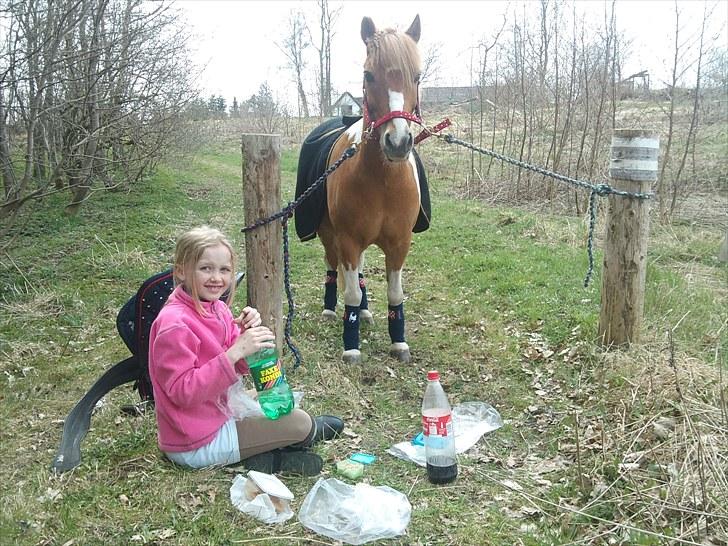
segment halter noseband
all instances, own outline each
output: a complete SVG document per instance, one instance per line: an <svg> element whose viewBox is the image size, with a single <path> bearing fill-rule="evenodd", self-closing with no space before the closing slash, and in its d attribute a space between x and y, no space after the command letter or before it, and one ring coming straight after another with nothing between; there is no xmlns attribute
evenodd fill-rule
<svg viewBox="0 0 728 546"><path fill-rule="evenodd" d="M421 117L419 90L419 83L417 89L417 102L412 113L404 111L392 111L372 122L368 104L365 85L363 85L363 102L362 106L363 120L363 129L367 139L371 136L376 129L393 119L398 118L402 118L420 125L424 128L414 140L414 144L417 144L431 135L439 132L451 125L451 122L448 117L430 129L426 127Z"/></svg>
<svg viewBox="0 0 728 546"><path fill-rule="evenodd" d="M401 118L423 125L420 115L419 90L419 84L417 87L417 102L412 113L404 111L392 111L372 122L368 104L366 90L363 84L363 126L365 131L370 135L379 127L395 118Z"/></svg>

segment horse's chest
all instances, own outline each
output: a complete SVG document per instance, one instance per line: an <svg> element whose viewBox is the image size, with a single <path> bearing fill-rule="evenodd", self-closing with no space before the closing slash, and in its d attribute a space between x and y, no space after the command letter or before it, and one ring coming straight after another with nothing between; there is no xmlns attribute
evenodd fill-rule
<svg viewBox="0 0 728 546"><path fill-rule="evenodd" d="M351 184L342 184L330 194L331 202L336 216L352 220L352 216L366 216L370 217L383 216L394 216L398 217L416 214L419 209L419 194L416 181L407 178L385 181L365 177L351 180Z"/></svg>

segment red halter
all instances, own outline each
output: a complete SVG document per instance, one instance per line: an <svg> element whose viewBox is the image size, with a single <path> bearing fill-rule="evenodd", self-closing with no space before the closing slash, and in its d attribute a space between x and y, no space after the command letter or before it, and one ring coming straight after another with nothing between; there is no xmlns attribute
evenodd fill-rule
<svg viewBox="0 0 728 546"><path fill-rule="evenodd" d="M416 123L422 126L423 122L420 116L419 95L419 85L417 89L417 101L413 114L405 111L391 111L380 118L374 121L371 120L371 116L369 110L365 86L363 86L363 124L364 130L371 134L382 125L396 118L402 118Z"/></svg>
<svg viewBox="0 0 728 546"><path fill-rule="evenodd" d="M420 114L419 89L419 85L417 91L417 102L413 113L402 111L391 111L375 121L371 121L371 116L369 110L365 87L363 85L363 103L362 107L363 117L363 128L367 137L372 135L374 131L382 125L395 118L402 118L416 123L423 127L423 129L414 140L415 145L433 134L441 131L452 124L447 117L441 122L429 130L424 124Z"/></svg>

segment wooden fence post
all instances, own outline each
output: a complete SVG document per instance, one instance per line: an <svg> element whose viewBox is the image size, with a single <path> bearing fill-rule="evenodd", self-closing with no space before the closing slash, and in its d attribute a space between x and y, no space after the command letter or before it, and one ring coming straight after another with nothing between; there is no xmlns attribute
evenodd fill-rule
<svg viewBox="0 0 728 546"><path fill-rule="evenodd" d="M248 302L260 312L263 324L272 329L276 336L276 346L281 353L284 328L282 318L282 296L281 289L283 282L282 253L282 227L280 221L274 221L246 233L245 238L246 280ZM281 140L279 135L253 134L242 134L244 222L247 226L280 210L280 192L281 188L280 161Z"/></svg>
<svg viewBox="0 0 728 546"><path fill-rule="evenodd" d="M626 345L639 341L643 316L647 247L649 228L649 200L609 194L608 199L608 213L603 266L603 277L599 326L599 337L603 346ZM633 193L648 193L657 177L659 146L659 136L652 131L617 129L612 137L610 170L611 184L614 189Z"/></svg>

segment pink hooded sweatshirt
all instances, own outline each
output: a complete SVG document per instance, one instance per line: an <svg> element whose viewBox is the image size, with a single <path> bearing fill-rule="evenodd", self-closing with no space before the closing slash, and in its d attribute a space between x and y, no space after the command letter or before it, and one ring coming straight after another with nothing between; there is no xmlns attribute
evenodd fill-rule
<svg viewBox="0 0 728 546"><path fill-rule="evenodd" d="M240 335L240 328L234 323L231 311L223 301L201 302L205 315L200 315L196 309L192 297L178 285L153 323L150 333L149 370L153 387L160 449L166 452L181 452L193 450L211 442L228 417L217 407L220 400L225 400L227 389L238 380L236 373L248 373L247 363L244 359L237 362L234 370L225 352Z"/></svg>

